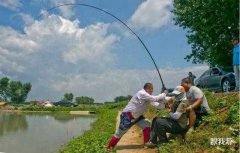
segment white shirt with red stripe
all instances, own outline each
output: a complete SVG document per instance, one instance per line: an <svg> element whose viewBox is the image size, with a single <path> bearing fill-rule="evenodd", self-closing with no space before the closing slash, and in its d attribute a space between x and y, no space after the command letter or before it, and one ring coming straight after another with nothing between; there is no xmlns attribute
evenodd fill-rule
<svg viewBox="0 0 240 153"><path fill-rule="evenodd" d="M156 96L153 96L148 93L143 89L139 91L131 98L131 99L127 105L124 109L123 112L131 112L134 118L137 118L141 116L148 107L149 105L150 104L159 109L161 109L165 108L166 99L165 101L166 94L164 93L160 94ZM162 102L158 102L161 101L162 99Z"/></svg>

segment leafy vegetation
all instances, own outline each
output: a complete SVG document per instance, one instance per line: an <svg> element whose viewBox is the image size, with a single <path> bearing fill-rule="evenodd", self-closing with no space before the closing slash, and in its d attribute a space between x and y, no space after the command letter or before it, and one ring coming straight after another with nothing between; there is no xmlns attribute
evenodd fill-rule
<svg viewBox="0 0 240 153"><path fill-rule="evenodd" d="M209 102L210 107L212 111L208 116L204 117L202 124L191 134L187 135L187 139L186 143L182 143L181 141L177 140L173 140L168 144L159 148L159 152L164 153L178 153L182 152L191 153L212 152L216 153L225 152L237 152L239 144L238 145L239 139L238 135L239 133L239 94L213 94L206 91L205 94ZM127 102L122 102L120 103L114 103L102 106L98 110L99 113L96 122L93 122L92 129L88 131L81 136L72 140L64 148L59 151L62 153L87 153L91 152L102 153L106 152L106 145L115 130L117 111L125 106ZM156 116L166 116L168 111L157 110L151 106L146 112L145 115L150 119ZM217 146L210 145L211 138L232 138L232 145L215 145Z"/></svg>
<svg viewBox="0 0 240 153"><path fill-rule="evenodd" d="M130 95L126 96L119 96L114 98L114 102L120 102L124 101L128 101L133 97Z"/></svg>
<svg viewBox="0 0 240 153"><path fill-rule="evenodd" d="M82 96L81 97L77 97L75 98L76 102L76 103L81 104L93 104L94 103L94 99L90 97Z"/></svg>
<svg viewBox="0 0 240 153"><path fill-rule="evenodd" d="M90 105L83 105L75 107L61 107L63 106L59 107L61 106L57 107L59 106L52 107L36 106L32 105L34 106L28 105L30 106L23 106L19 108L23 111L49 111L53 112L62 111L98 111L98 106Z"/></svg>
<svg viewBox="0 0 240 153"><path fill-rule="evenodd" d="M208 116L204 117L202 124L192 133L187 136L187 142L183 144L178 140L174 140L170 143L164 146L159 148L159 152L164 153L173 153L182 152L183 149L185 153L206 152L212 152L216 153L225 152L237 152L239 144L238 145L239 139L238 135L239 133L239 94L213 94L209 92L204 92L208 100L209 104L212 111ZM216 146L210 144L212 138L224 138L225 141L227 137L233 140L231 145L214 145ZM166 115L166 112L156 111L153 107L148 111L147 116L152 119L154 116L159 116Z"/></svg>
<svg viewBox="0 0 240 153"><path fill-rule="evenodd" d="M187 61L192 60L193 63L199 63L206 62L213 66L215 65L226 66L232 66L232 55L231 51L233 47L231 41L233 37L239 37L239 0L209 0L205 1L201 0L174 0L174 8L175 20L176 24L183 28L187 30L187 34L188 42L192 47L192 53L186 56Z"/></svg>
<svg viewBox="0 0 240 153"><path fill-rule="evenodd" d="M0 100L6 101L6 102L21 103L25 102L27 96L31 89L31 84L29 83L23 83L19 81L13 81L6 77L0 79Z"/></svg>
<svg viewBox="0 0 240 153"><path fill-rule="evenodd" d="M71 101L71 103L74 97L73 93L65 93L64 96L64 100Z"/></svg>

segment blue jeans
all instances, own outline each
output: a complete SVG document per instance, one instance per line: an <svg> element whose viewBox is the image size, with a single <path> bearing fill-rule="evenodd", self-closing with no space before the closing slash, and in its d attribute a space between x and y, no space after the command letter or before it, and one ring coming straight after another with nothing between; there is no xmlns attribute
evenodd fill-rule
<svg viewBox="0 0 240 153"><path fill-rule="evenodd" d="M117 131L116 131L114 136L118 138L121 138L128 130L129 129L134 125L136 125L142 129L143 131L146 127L150 127L150 123L149 122L144 116L140 116L139 118L135 119L129 117L126 113L122 112L120 118L120 123L118 128Z"/></svg>
<svg viewBox="0 0 240 153"><path fill-rule="evenodd" d="M236 82L235 90L238 91L239 91L239 81L240 69L240 65L233 65L235 76L235 84Z"/></svg>

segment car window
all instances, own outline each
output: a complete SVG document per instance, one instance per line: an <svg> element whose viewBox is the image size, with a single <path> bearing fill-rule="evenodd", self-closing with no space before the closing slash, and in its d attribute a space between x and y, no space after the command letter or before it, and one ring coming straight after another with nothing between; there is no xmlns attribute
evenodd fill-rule
<svg viewBox="0 0 240 153"><path fill-rule="evenodd" d="M232 67L230 68L222 68L222 72L225 74L231 72L233 72L233 68Z"/></svg>
<svg viewBox="0 0 240 153"><path fill-rule="evenodd" d="M207 71L203 73L200 77L200 78L205 77L210 75L210 71L212 70L207 70Z"/></svg>
<svg viewBox="0 0 240 153"><path fill-rule="evenodd" d="M220 73L219 69L215 68L213 68L211 72L211 75L215 75Z"/></svg>

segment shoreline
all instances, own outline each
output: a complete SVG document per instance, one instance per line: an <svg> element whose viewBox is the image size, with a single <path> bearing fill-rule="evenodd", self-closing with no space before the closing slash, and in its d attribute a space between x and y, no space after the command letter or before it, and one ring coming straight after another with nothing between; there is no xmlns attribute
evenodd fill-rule
<svg viewBox="0 0 240 153"><path fill-rule="evenodd" d="M0 113L10 112L19 113L67 113L71 115L94 115L98 114L94 111L30 111L14 110L0 110Z"/></svg>

